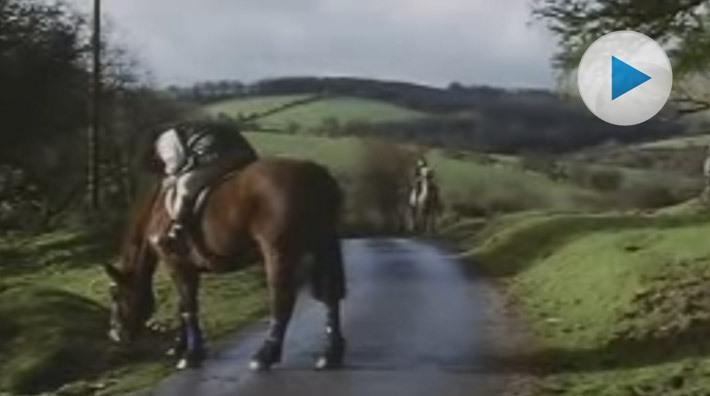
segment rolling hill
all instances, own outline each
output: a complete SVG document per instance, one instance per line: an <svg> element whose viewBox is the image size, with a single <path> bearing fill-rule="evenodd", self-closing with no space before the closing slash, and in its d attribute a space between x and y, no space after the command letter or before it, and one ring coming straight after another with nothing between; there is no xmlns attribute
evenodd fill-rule
<svg viewBox="0 0 710 396"><path fill-rule="evenodd" d="M497 212L505 212L528 209L545 209L571 211L598 210L616 204L615 200L623 200L625 197L607 194L575 184L573 180L553 180L548 175L526 169L513 157L483 155L474 153L458 152L442 149L430 149L425 153L439 180L447 207L462 212L479 210ZM245 135L263 156L282 156L313 160L329 167L343 180L349 180L363 155L365 148L361 139L354 137L331 138L323 137L252 132ZM619 168L623 179L618 192L641 191L651 186L665 186L669 188L689 184L689 180L668 173ZM421 147L405 146L414 151L421 151Z"/></svg>
<svg viewBox="0 0 710 396"><path fill-rule="evenodd" d="M650 120L642 126L620 127L609 125L593 116L578 99L563 97L549 90L505 89L481 86L466 86L455 84L445 88L404 82L351 78L333 78L302 77L272 79L241 86L240 90L230 96L219 90L208 90L212 94L195 96L192 100L213 116L221 115L248 122L259 129L295 133L311 133L332 135L387 136L394 139L426 145L458 149L462 148L495 153L517 153L528 151L555 153L569 152L613 141L625 143L638 143L679 136L685 129L685 124L659 119Z"/></svg>
<svg viewBox="0 0 710 396"><path fill-rule="evenodd" d="M599 198L595 192L570 184L556 182L539 173L524 171L516 164L498 160L484 161L472 154L468 156L454 156L444 150L434 149L427 152L427 157L433 168L441 185L443 195L448 206L457 205L501 205L500 209L505 210L504 206L530 208L572 210L580 208L580 200L588 209ZM356 168L365 148L360 139L352 137L338 138L331 138L307 136L292 136L268 133L246 133L247 138L262 155L292 157L313 160L326 165L336 173L341 180L348 180Z"/></svg>
<svg viewBox="0 0 710 396"><path fill-rule="evenodd" d="M214 116L225 115L233 119L254 118L262 129L286 131L295 127L302 131L308 131L327 123L337 123L341 125L352 122L366 122L371 123L409 121L429 117L428 113L409 109L380 100L343 96L326 96L299 94L295 95L284 95L264 96L230 99L207 105L204 109L209 114Z"/></svg>

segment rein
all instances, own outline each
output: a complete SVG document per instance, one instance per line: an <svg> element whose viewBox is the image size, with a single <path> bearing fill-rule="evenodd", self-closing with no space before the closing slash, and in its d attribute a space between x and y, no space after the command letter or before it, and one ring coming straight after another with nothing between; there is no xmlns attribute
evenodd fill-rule
<svg viewBox="0 0 710 396"><path fill-rule="evenodd" d="M147 229L151 221L161 194L163 189L159 184L154 190L150 198L147 212L142 212L140 217L131 232L131 243L136 240L139 241L138 247L132 257L124 257L124 261L137 262L139 258L145 257L148 248Z"/></svg>

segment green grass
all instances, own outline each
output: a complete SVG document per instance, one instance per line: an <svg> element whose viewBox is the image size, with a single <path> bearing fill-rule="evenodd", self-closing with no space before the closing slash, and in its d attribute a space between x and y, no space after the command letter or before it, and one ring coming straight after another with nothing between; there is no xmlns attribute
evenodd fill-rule
<svg viewBox="0 0 710 396"><path fill-rule="evenodd" d="M269 125L273 125L277 128L284 128L290 123L294 122L300 124L302 128L307 129L318 127L326 119L331 118L336 120L342 125L349 122L362 121L377 123L379 122L406 121L426 117L427 114L408 109L385 102L376 100L346 97L336 97L322 100L305 105L292 108L265 118L263 122Z"/></svg>
<svg viewBox="0 0 710 396"><path fill-rule="evenodd" d="M482 163L474 156L452 156L441 150L429 150L427 156L438 178L442 192L449 205L456 203L463 205L476 201L479 205L500 205L502 211L521 209L540 208L563 210L577 210L594 208L599 197L596 193L570 184L554 181L539 173L523 171L517 164L507 159L490 163ZM363 146L358 138L349 137L341 138L329 138L310 136L295 136L266 133L247 133L246 137L263 156L283 156L313 160L325 165L334 170L341 178L346 178L357 165L363 151Z"/></svg>
<svg viewBox="0 0 710 396"><path fill-rule="evenodd" d="M707 147L710 143L710 135L696 135L692 136L687 136L661 140L637 145L643 149L682 149L694 147Z"/></svg>
<svg viewBox="0 0 710 396"><path fill-rule="evenodd" d="M262 128L271 129L286 130L290 124L295 123L300 126L300 131L308 131L321 126L326 119L336 120L341 125L354 121L369 122L379 122L402 121L426 117L428 114L409 109L379 100L350 97L325 97L305 104L295 106L259 119L258 122ZM208 114L217 115L222 113L235 118L268 111L290 103L313 97L309 95L286 95L284 96L268 96L249 98L233 99L210 105L205 108Z"/></svg>
<svg viewBox="0 0 710 396"><path fill-rule="evenodd" d="M315 161L325 165L337 173L346 173L356 166L361 148L358 139L350 137L338 138L330 138L298 135L298 136L267 133L246 133L245 136L262 156L273 156L305 159Z"/></svg>
<svg viewBox="0 0 710 396"><path fill-rule="evenodd" d="M450 229L464 244L475 247L469 253L488 274L505 279L540 344L539 351L523 358L537 364L542 377L539 394L582 395L704 395L710 387L710 306L710 215L698 212L693 204L674 208L672 216L667 212L644 216L616 215L552 215L538 212L502 217L481 230L479 225L465 225Z"/></svg>
<svg viewBox="0 0 710 396"><path fill-rule="evenodd" d="M512 211L524 209L541 208L562 210L589 209L595 206L593 202L599 198L596 193L568 183L554 181L542 174L523 170L516 164L508 160L491 163L480 163L476 161L452 158L441 150L433 150L428 157L439 178L442 190L450 199L463 203L480 200L483 206L489 205L502 211Z"/></svg>
<svg viewBox="0 0 710 396"><path fill-rule="evenodd" d="M130 349L117 347L109 342L106 333L108 329L107 291L109 282L100 264L110 259L113 253L103 244L98 244L83 234L64 231L32 237L8 237L0 240L0 365L0 393L20 394L50 391L62 386L64 391L74 394L118 394L148 386L173 371L171 360L164 357L163 353L172 334L148 334ZM250 269L229 274L205 277L201 292L203 325L210 340L216 341L264 313L266 299L259 270ZM156 319L169 326L174 325L176 303L172 286L162 272L157 275L156 288L158 308Z"/></svg>
<svg viewBox="0 0 710 396"><path fill-rule="evenodd" d="M701 180L697 177L691 177L685 174L662 170L646 169L606 165L589 165L589 171L619 171L623 178L620 189L632 189L647 186L667 186L674 190L690 189L699 187Z"/></svg>
<svg viewBox="0 0 710 396"><path fill-rule="evenodd" d="M241 116L245 117L271 110L290 103L306 99L313 95L285 95L263 96L253 97L247 98L231 99L211 104L204 107L204 110L209 114L216 116L222 113L237 118Z"/></svg>

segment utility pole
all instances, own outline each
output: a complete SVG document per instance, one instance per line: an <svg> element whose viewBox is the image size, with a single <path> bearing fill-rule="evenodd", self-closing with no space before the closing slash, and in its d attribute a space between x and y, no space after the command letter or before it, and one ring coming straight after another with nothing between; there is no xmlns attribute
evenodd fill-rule
<svg viewBox="0 0 710 396"><path fill-rule="evenodd" d="M91 111L91 124L88 135L88 165L87 184L89 204L91 209L95 210L99 208L100 202L100 139L101 115L101 99L102 95L101 78L101 0L94 0L92 45L93 61Z"/></svg>

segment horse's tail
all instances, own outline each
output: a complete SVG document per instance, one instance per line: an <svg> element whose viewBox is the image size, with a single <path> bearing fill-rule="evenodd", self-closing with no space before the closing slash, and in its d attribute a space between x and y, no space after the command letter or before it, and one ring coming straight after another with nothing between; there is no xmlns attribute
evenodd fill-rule
<svg viewBox="0 0 710 396"><path fill-rule="evenodd" d="M327 221L322 227L313 248L314 262L313 270L311 275L313 296L320 301L327 302L337 301L345 297L346 292L344 268L341 243L338 233L339 222L344 208L344 193L337 181L330 173L324 171L325 175L323 189L324 198L322 202L326 205L320 209L327 211L326 215Z"/></svg>
<svg viewBox="0 0 710 396"><path fill-rule="evenodd" d="M327 198L331 203L333 214L332 212L333 217L336 222L340 220L342 213L344 209L344 204L345 196L343 191L341 187L337 181L330 173L326 172L326 183L325 189L328 196Z"/></svg>
<svg viewBox="0 0 710 396"><path fill-rule="evenodd" d="M314 298L325 303L338 301L344 298L346 294L345 275L341 243L336 231L328 235L324 235L323 239L314 252L314 264L311 275L312 285L312 291Z"/></svg>

